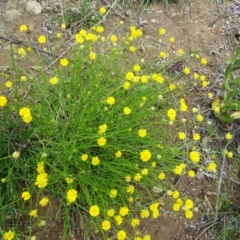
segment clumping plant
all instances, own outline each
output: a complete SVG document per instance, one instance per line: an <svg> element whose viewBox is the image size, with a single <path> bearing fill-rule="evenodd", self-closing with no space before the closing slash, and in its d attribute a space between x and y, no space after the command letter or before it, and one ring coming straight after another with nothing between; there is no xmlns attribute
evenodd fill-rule
<svg viewBox="0 0 240 240"><path fill-rule="evenodd" d="M179 49L174 57L160 50L159 54L146 61L138 49L138 42L142 39L143 31L131 25L128 33L121 39L116 35L104 36L104 27L99 25L88 31L82 28L75 36L76 43L68 55L58 59L49 71L45 71L43 66L37 74L29 68L21 69L21 61L30 60L35 54L27 49L18 50L18 59L12 58L14 73L10 76L6 75L6 91L0 93L1 134L0 145L2 150L0 154L1 178L0 193L2 230L3 239L10 240L17 236L25 237L31 235L32 229L42 225L48 218L39 215L40 209L51 204L51 198L57 198L64 209L64 239L71 228L70 214L74 212L80 215L86 215L90 222L94 231L105 239L112 236L119 240L128 239L151 239L150 236L137 231L142 219L149 218L157 219L161 214L162 209L158 194L165 193L171 204L172 212L179 212L189 219L193 218L195 206L193 199L183 195L168 179L173 175L182 175L186 173L191 178L195 177L194 168L200 164L201 150L198 144L202 136L197 132L192 136L187 136L185 113L190 111L186 100L182 95L182 91L196 76L187 64L174 76L169 76L167 66L181 60L199 58L197 54L190 55ZM200 127L205 117L196 108L193 112L193 122ZM160 27L158 38L174 43L173 37L168 40L166 29ZM31 229L21 229L19 221L24 218L30 218ZM213 162L207 166L201 166L210 171L216 171L216 164ZM46 45L46 37L42 34L38 39L39 45ZM161 61L161 67L152 67L149 63ZM27 31L27 26L23 25L19 28L23 33ZM174 124L180 131L172 130ZM173 142L169 141L170 135L174 136ZM179 94L179 102L174 101ZM17 50L12 48L13 56ZM206 59L201 64L207 64ZM184 85L180 79L184 79Z"/></svg>

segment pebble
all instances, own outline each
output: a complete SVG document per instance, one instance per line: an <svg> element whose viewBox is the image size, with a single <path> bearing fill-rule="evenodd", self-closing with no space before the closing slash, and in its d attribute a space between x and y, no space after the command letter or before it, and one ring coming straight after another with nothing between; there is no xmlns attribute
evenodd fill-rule
<svg viewBox="0 0 240 240"><path fill-rule="evenodd" d="M34 0L30 0L27 4L26 7L26 11L32 13L36 15L39 15L42 11L42 6L39 4L41 3L39 3Z"/></svg>

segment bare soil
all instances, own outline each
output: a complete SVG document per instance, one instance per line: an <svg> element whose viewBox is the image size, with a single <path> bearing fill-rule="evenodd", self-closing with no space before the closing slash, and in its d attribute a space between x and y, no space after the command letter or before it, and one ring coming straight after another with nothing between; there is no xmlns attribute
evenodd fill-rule
<svg viewBox="0 0 240 240"><path fill-rule="evenodd" d="M124 28L128 29L129 26L133 25L141 27L144 31L145 39L144 50L148 52L148 47L151 46L152 40L156 37L157 31L160 27L166 28L168 32L167 37L174 36L177 42L172 46L164 46L164 49L168 48L169 52L174 52L181 47L187 51L200 50L200 56L208 58L211 73L222 72L226 64L227 59L239 44L238 25L238 18L237 5L231 1L227 1L222 5L217 5L215 0L182 0L179 5L171 4L168 10L165 10L160 0L143 10L139 11L139 2L134 3L126 11L119 8L111 12L104 23L105 29L113 29L119 21L124 20ZM197 179L192 180L186 179L178 179L178 187L180 190L197 199L199 211L192 220L187 220L181 216L173 215L169 212L162 211L162 216L157 220L144 220L141 226L142 231L150 234L153 240L173 240L194 239L205 240L216 239L216 235L211 228L206 232L207 220L207 215L212 214L214 210L215 183L212 179L204 178L203 180ZM44 22L49 22L52 17L61 14L62 10L81 5L81 1L72 0L70 1L48 1L50 6L57 2L61 3L63 8L60 8L53 12L49 11L44 6L42 14L34 15L27 12L25 8L27 0L4 0L0 2L0 45L1 49L0 66L0 74L4 70L3 66L11 66L10 44L11 39L20 40L24 40L22 35L19 31L19 25L26 24L29 26L32 39L36 41L37 36L43 33L43 26ZM40 210L39 214L44 215L48 215L47 225L34 233L37 240L57 239L61 239L63 230L63 216L57 214L62 207L55 199L48 208ZM80 222L80 218L75 223L74 232L74 236L67 238L81 240L85 239ZM64 41L56 50L61 49L62 53L68 47L71 42L71 34L67 32L64 35ZM53 37L60 29L60 23L56 23L49 34L53 41L58 41ZM216 82L216 74L209 74L211 83ZM4 78L0 75L0 82L5 82ZM12 46L16 47L21 46L21 42ZM161 45L158 46L157 52L161 50ZM193 99L197 105L196 99Z"/></svg>

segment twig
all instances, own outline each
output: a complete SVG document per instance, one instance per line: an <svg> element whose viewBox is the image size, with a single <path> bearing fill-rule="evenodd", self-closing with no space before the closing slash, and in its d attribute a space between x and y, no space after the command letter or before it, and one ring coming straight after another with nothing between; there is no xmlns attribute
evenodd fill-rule
<svg viewBox="0 0 240 240"><path fill-rule="evenodd" d="M209 229L214 225L217 223L215 222L213 222L213 223L204 229L195 239L196 240L197 240Z"/></svg>
<svg viewBox="0 0 240 240"><path fill-rule="evenodd" d="M6 37L0 35L0 39L2 39L9 42L8 43L8 44L12 43L18 45L22 45L26 47L32 47L36 49L36 46L28 44L24 41L16 39L10 39ZM58 57L58 55L56 55L47 51L42 50L38 48L37 48L39 52L40 52L50 55L55 56L53 57Z"/></svg>

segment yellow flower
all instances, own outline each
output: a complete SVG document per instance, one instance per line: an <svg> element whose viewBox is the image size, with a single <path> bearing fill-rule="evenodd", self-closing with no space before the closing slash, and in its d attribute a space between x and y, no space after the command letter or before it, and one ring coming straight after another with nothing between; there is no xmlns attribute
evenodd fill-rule
<svg viewBox="0 0 240 240"><path fill-rule="evenodd" d="M141 174L145 176L148 175L148 169L146 168L142 170L141 173Z"/></svg>
<svg viewBox="0 0 240 240"><path fill-rule="evenodd" d="M142 218L148 218L150 214L149 210L147 209L142 209L140 212L141 219Z"/></svg>
<svg viewBox="0 0 240 240"><path fill-rule="evenodd" d="M19 158L20 154L20 152L18 151L14 151L12 155L13 158L15 159Z"/></svg>
<svg viewBox="0 0 240 240"><path fill-rule="evenodd" d="M119 211L119 213L121 216L125 216L128 215L129 210L128 207L124 206L125 207L121 207Z"/></svg>
<svg viewBox="0 0 240 240"><path fill-rule="evenodd" d="M93 157L91 163L94 167L95 166L99 165L100 161L101 160L97 157Z"/></svg>
<svg viewBox="0 0 240 240"><path fill-rule="evenodd" d="M107 231L111 228L111 224L110 221L106 220L104 220L101 225L103 230L106 231Z"/></svg>
<svg viewBox="0 0 240 240"><path fill-rule="evenodd" d="M116 158L120 158L122 156L122 152L118 150L115 154Z"/></svg>
<svg viewBox="0 0 240 240"><path fill-rule="evenodd" d="M187 211L185 212L185 216L187 219L191 219L193 216L193 212L191 211Z"/></svg>
<svg viewBox="0 0 240 240"><path fill-rule="evenodd" d="M205 81L206 80L206 76L204 75L200 75L200 79L201 81Z"/></svg>
<svg viewBox="0 0 240 240"><path fill-rule="evenodd" d="M165 35L166 33L166 29L162 28L160 28L159 31L159 35Z"/></svg>
<svg viewBox="0 0 240 240"><path fill-rule="evenodd" d="M152 203L149 208L150 208L150 209L152 212L158 210L159 204L158 202L154 202L156 203Z"/></svg>
<svg viewBox="0 0 240 240"><path fill-rule="evenodd" d="M39 204L43 207L44 207L49 203L49 199L45 197L43 197L39 202Z"/></svg>
<svg viewBox="0 0 240 240"><path fill-rule="evenodd" d="M108 103L106 104L113 105L115 104L115 98L113 97L108 97L106 101Z"/></svg>
<svg viewBox="0 0 240 240"><path fill-rule="evenodd" d="M209 92L207 95L209 99L212 99L214 95L212 92Z"/></svg>
<svg viewBox="0 0 240 240"><path fill-rule="evenodd" d="M201 61L201 63L202 65L206 65L208 62L206 58L202 58Z"/></svg>
<svg viewBox="0 0 240 240"><path fill-rule="evenodd" d="M89 56L90 60L94 61L96 58L96 53L92 51L90 51Z"/></svg>
<svg viewBox="0 0 240 240"><path fill-rule="evenodd" d="M141 180L142 176L140 173L138 173L134 176L134 180L138 182L139 181Z"/></svg>
<svg viewBox="0 0 240 240"><path fill-rule="evenodd" d="M124 107L123 111L125 115L130 115L131 113L131 109L128 107Z"/></svg>
<svg viewBox="0 0 240 240"><path fill-rule="evenodd" d="M22 118L23 122L28 123L30 123L32 120L32 116L30 115L24 115Z"/></svg>
<svg viewBox="0 0 240 240"><path fill-rule="evenodd" d="M140 224L140 220L138 218L135 218L131 219L131 226L134 227L138 226Z"/></svg>
<svg viewBox="0 0 240 240"><path fill-rule="evenodd" d="M187 75L191 74L190 73L190 68L186 67L183 69L183 73L185 73Z"/></svg>
<svg viewBox="0 0 240 240"><path fill-rule="evenodd" d="M24 200L25 201L29 200L31 196L30 192L26 191L24 192L23 192L21 196Z"/></svg>
<svg viewBox="0 0 240 240"><path fill-rule="evenodd" d="M56 37L60 39L61 37L62 39L62 33L58 33L57 32Z"/></svg>
<svg viewBox="0 0 240 240"><path fill-rule="evenodd" d="M165 59L167 56L166 52L162 51L159 53L159 56L163 59Z"/></svg>
<svg viewBox="0 0 240 240"><path fill-rule="evenodd" d="M25 25L21 25L20 28L20 32L27 32L28 31L28 27Z"/></svg>
<svg viewBox="0 0 240 240"><path fill-rule="evenodd" d="M180 132L179 131L178 136L180 140L184 140L186 138L186 134L184 132Z"/></svg>
<svg viewBox="0 0 240 240"><path fill-rule="evenodd" d="M2 107L6 105L7 103L7 98L4 96L0 96L0 106Z"/></svg>
<svg viewBox="0 0 240 240"><path fill-rule="evenodd" d="M192 162L197 163L200 161L200 153L196 151L191 151L189 155L189 156L192 161Z"/></svg>
<svg viewBox="0 0 240 240"><path fill-rule="evenodd" d="M170 37L169 40L172 44L173 43L175 42L175 38L174 37Z"/></svg>
<svg viewBox="0 0 240 240"><path fill-rule="evenodd" d="M50 78L49 82L51 85L55 85L59 83L59 81L57 77L55 76L51 78Z"/></svg>
<svg viewBox="0 0 240 240"><path fill-rule="evenodd" d="M110 39L112 43L116 43L118 40L117 36L115 35L111 35Z"/></svg>
<svg viewBox="0 0 240 240"><path fill-rule="evenodd" d="M133 66L133 70L136 72L139 72L141 69L140 65L136 64Z"/></svg>
<svg viewBox="0 0 240 240"><path fill-rule="evenodd" d="M65 180L67 184L71 184L74 180L74 179L71 174L70 176L66 177Z"/></svg>
<svg viewBox="0 0 240 240"><path fill-rule="evenodd" d="M126 80L123 84L123 88L126 90L127 90L131 87L131 83L127 81Z"/></svg>
<svg viewBox="0 0 240 240"><path fill-rule="evenodd" d="M3 238L3 240L13 240L15 235L13 231L9 230L9 231L4 233Z"/></svg>
<svg viewBox="0 0 240 240"><path fill-rule="evenodd" d="M145 234L147 235L144 235L142 240L151 240L151 236L149 234Z"/></svg>
<svg viewBox="0 0 240 240"><path fill-rule="evenodd" d="M112 207L111 209L108 209L107 214L109 217L113 217L115 213L115 211Z"/></svg>
<svg viewBox="0 0 240 240"><path fill-rule="evenodd" d="M173 208L174 211L177 212L180 210L181 206L179 203L174 203Z"/></svg>
<svg viewBox="0 0 240 240"><path fill-rule="evenodd" d="M36 208L35 210L31 210L29 213L29 217L30 215L31 217L36 218L38 214L38 210Z"/></svg>
<svg viewBox="0 0 240 240"><path fill-rule="evenodd" d="M148 150L144 150L140 152L140 159L144 162L146 162L150 160L151 156L151 152Z"/></svg>
<svg viewBox="0 0 240 240"><path fill-rule="evenodd" d="M18 50L18 54L21 55L26 55L26 50L25 52L24 48L19 48Z"/></svg>
<svg viewBox="0 0 240 240"><path fill-rule="evenodd" d="M177 53L177 56L181 57L184 53L184 50L183 49L179 49Z"/></svg>
<svg viewBox="0 0 240 240"><path fill-rule="evenodd" d="M12 86L12 82L11 81L7 81L6 83L5 81L5 85L7 88L11 88Z"/></svg>
<svg viewBox="0 0 240 240"><path fill-rule="evenodd" d="M225 139L227 140L231 140L233 136L231 136L233 135L229 132L225 134Z"/></svg>
<svg viewBox="0 0 240 240"><path fill-rule="evenodd" d="M167 113L169 119L172 121L176 120L176 110L175 110L172 108L170 108Z"/></svg>
<svg viewBox="0 0 240 240"><path fill-rule="evenodd" d="M199 78L199 74L198 73L194 73L194 77L193 75L194 80L197 80Z"/></svg>
<svg viewBox="0 0 240 240"><path fill-rule="evenodd" d="M125 240L127 236L126 232L122 230L120 230L119 232L118 230L117 236L118 240Z"/></svg>
<svg viewBox="0 0 240 240"><path fill-rule="evenodd" d="M129 185L126 190L126 192L132 194L134 192L135 188L133 185Z"/></svg>
<svg viewBox="0 0 240 240"><path fill-rule="evenodd" d="M27 77L25 76L21 76L20 79L22 81L27 81Z"/></svg>
<svg viewBox="0 0 240 240"><path fill-rule="evenodd" d="M125 177L125 181L128 182L132 181L131 180L131 176L130 175L126 175Z"/></svg>
<svg viewBox="0 0 240 240"><path fill-rule="evenodd" d="M233 153L231 152L227 152L227 156L230 158L234 157L233 156Z"/></svg>
<svg viewBox="0 0 240 240"><path fill-rule="evenodd" d="M30 115L31 113L29 108L27 107L22 107L21 109L20 107L19 114L21 117L22 117L26 115Z"/></svg>
<svg viewBox="0 0 240 240"><path fill-rule="evenodd" d="M104 27L102 26L97 26L96 28L96 32L100 33L104 32Z"/></svg>
<svg viewBox="0 0 240 240"><path fill-rule="evenodd" d="M109 194L110 198L116 198L117 194L117 190L116 189L112 189L112 191L111 189Z"/></svg>
<svg viewBox="0 0 240 240"><path fill-rule="evenodd" d="M134 75L133 72L127 72L126 76L125 77L126 79L130 81L134 79Z"/></svg>
<svg viewBox="0 0 240 240"><path fill-rule="evenodd" d="M92 205L94 206L91 206L89 210L89 214L93 217L97 217L99 215L100 211L99 207L96 205Z"/></svg>
<svg viewBox="0 0 240 240"><path fill-rule="evenodd" d="M39 174L42 173L46 172L45 171L44 166L44 162L42 161L40 162L38 162L37 165L37 169L36 169Z"/></svg>
<svg viewBox="0 0 240 240"><path fill-rule="evenodd" d="M207 167L207 170L212 172L216 172L216 167L217 167L216 163L212 162L210 162Z"/></svg>
<svg viewBox="0 0 240 240"><path fill-rule="evenodd" d="M196 141L200 140L201 138L200 134L198 133L194 133L193 135L193 139Z"/></svg>
<svg viewBox="0 0 240 240"><path fill-rule="evenodd" d="M204 119L204 117L200 114L199 113L196 117L196 118L198 122L202 122Z"/></svg>
<svg viewBox="0 0 240 240"><path fill-rule="evenodd" d="M136 47L134 46L130 46L129 49L131 52L135 52L136 51Z"/></svg>
<svg viewBox="0 0 240 240"><path fill-rule="evenodd" d="M172 196L175 200L176 199L178 198L180 194L179 191L175 190L174 192L173 190Z"/></svg>
<svg viewBox="0 0 240 240"><path fill-rule="evenodd" d="M184 169L185 168L180 165L178 165L174 167L176 168L173 169L173 172L177 175L181 175Z"/></svg>
<svg viewBox="0 0 240 240"><path fill-rule="evenodd" d="M164 172L160 172L158 176L159 181L160 180L164 180L166 176Z"/></svg>
<svg viewBox="0 0 240 240"><path fill-rule="evenodd" d="M193 201L191 199L187 199L185 202L184 210L186 211L192 209L194 205Z"/></svg>
<svg viewBox="0 0 240 240"><path fill-rule="evenodd" d="M61 29L65 30L66 28L66 24L64 23L61 24Z"/></svg>
<svg viewBox="0 0 240 240"><path fill-rule="evenodd" d="M38 174L35 182L35 186L36 184L38 188L43 188L47 186L48 182L48 174L46 173L41 173L39 174Z"/></svg>
<svg viewBox="0 0 240 240"><path fill-rule="evenodd" d="M106 132L107 128L107 125L105 124L103 124L99 126L98 134L102 134Z"/></svg>
<svg viewBox="0 0 240 240"><path fill-rule="evenodd" d="M69 63L67 59L65 58L64 58L60 60L60 65L64 67L66 67Z"/></svg>
<svg viewBox="0 0 240 240"><path fill-rule="evenodd" d="M84 43L84 39L82 35L80 34L75 34L75 37L76 43L80 44Z"/></svg>
<svg viewBox="0 0 240 240"><path fill-rule="evenodd" d="M106 8L105 7L101 7L99 10L99 11L101 14L105 14L106 12Z"/></svg>
<svg viewBox="0 0 240 240"><path fill-rule="evenodd" d="M38 42L41 44L47 43L46 42L46 37L44 35L40 35L38 38Z"/></svg>
<svg viewBox="0 0 240 240"><path fill-rule="evenodd" d="M81 157L80 157L82 161L86 161L88 159L88 155L86 154L82 154Z"/></svg>
<svg viewBox="0 0 240 240"><path fill-rule="evenodd" d="M189 170L188 173L188 177L193 178L195 177L195 172L193 170Z"/></svg>
<svg viewBox="0 0 240 240"><path fill-rule="evenodd" d="M99 146L104 146L105 145L107 141L106 138L102 137L101 137L99 138L98 138L97 142Z"/></svg>

